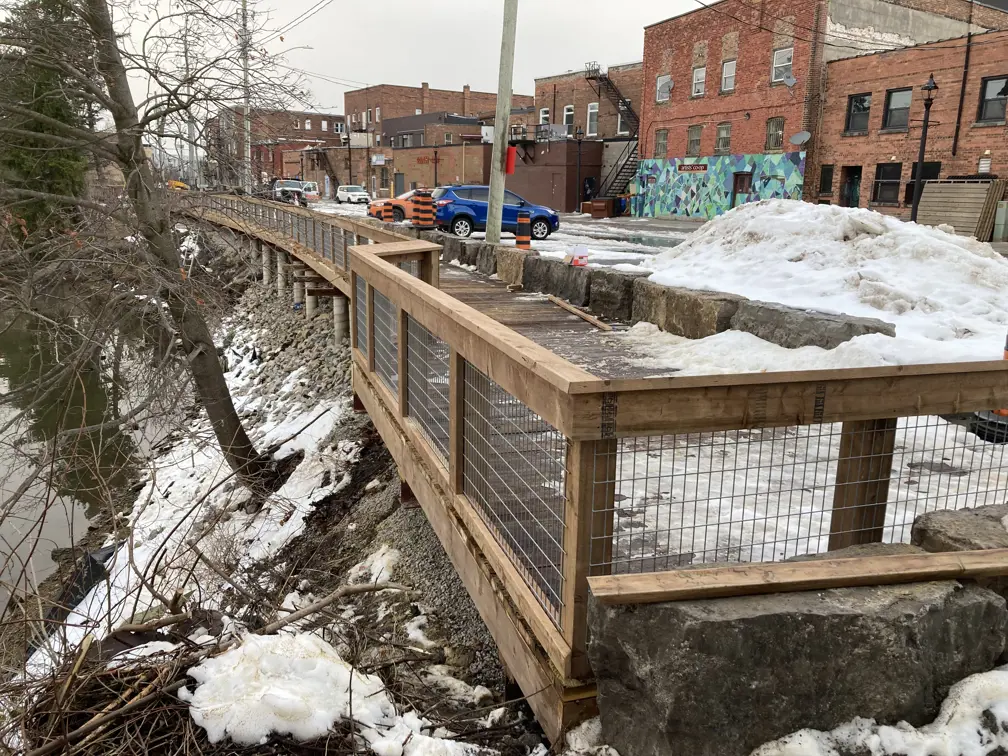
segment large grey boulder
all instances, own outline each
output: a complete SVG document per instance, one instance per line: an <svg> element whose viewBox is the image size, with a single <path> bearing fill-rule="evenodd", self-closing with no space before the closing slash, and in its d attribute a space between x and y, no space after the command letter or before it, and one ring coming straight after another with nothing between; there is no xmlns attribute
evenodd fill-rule
<svg viewBox="0 0 1008 756"><path fill-rule="evenodd" d="M538 252L530 252L509 247L499 246L496 250L497 259L496 263L497 273L500 280L510 285L522 284L525 260L529 256L538 256Z"/></svg>
<svg viewBox="0 0 1008 756"><path fill-rule="evenodd" d="M732 319L744 298L730 294L663 286L646 279L637 279L634 283L631 318L632 322L650 322L664 331L690 339L701 339L728 330L731 326Z"/></svg>
<svg viewBox="0 0 1008 756"><path fill-rule="evenodd" d="M950 686L968 675L991 669L1002 652L1008 616L1003 598L979 586L940 582L627 606L606 606L590 599L588 654L597 679L604 740L625 756L744 756L761 744L803 728L828 730L859 715L894 724L902 719L919 726L933 719Z"/></svg>
<svg viewBox="0 0 1008 756"><path fill-rule="evenodd" d="M587 268L562 264L562 261L538 257L526 257L524 261L522 282L524 291L552 294L562 298L577 306L585 306L589 300L590 274Z"/></svg>
<svg viewBox="0 0 1008 756"><path fill-rule="evenodd" d="M484 275L491 276L497 273L497 252L499 248L497 245L482 243L478 248L476 266L478 272Z"/></svg>
<svg viewBox="0 0 1008 756"><path fill-rule="evenodd" d="M773 303L748 300L740 303L731 320L731 329L752 333L762 339L787 348L797 348L805 346L817 346L827 349L832 349L858 336L879 333L889 336L895 336L895 326L882 320L844 315L836 315L809 310L804 310Z"/></svg>
<svg viewBox="0 0 1008 756"><path fill-rule="evenodd" d="M593 269L590 274L590 296L589 306L591 310L602 317L625 322L630 320L632 313L635 281L649 274L644 272L636 274L600 269Z"/></svg>

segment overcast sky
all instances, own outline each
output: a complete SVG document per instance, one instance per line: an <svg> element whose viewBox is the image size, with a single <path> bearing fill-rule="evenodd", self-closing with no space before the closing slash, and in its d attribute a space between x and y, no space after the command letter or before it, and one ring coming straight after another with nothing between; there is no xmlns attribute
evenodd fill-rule
<svg viewBox="0 0 1008 756"><path fill-rule="evenodd" d="M418 86L426 80L432 88L460 90L465 83L480 91L496 91L503 7L501 0L471 0L460 2L401 0L331 0L312 16L267 46L273 52L306 45L314 49L292 51L287 57L291 66L347 82L345 86L315 77L308 80L318 108L343 113L343 92L367 83ZM535 78L582 68L587 61L596 60L604 66L641 60L644 26L701 6L696 0L520 0L516 42L514 92L533 95ZM273 30L282 28L321 0L259 0L258 12L269 11Z"/></svg>

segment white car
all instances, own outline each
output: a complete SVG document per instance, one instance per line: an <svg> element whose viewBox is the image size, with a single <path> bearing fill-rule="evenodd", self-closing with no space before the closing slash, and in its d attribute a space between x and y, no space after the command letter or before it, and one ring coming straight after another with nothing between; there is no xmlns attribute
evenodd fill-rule
<svg viewBox="0 0 1008 756"><path fill-rule="evenodd" d="M370 198L366 191L361 186L355 185L343 185L338 187L335 198L337 203L344 202L366 204L370 202Z"/></svg>

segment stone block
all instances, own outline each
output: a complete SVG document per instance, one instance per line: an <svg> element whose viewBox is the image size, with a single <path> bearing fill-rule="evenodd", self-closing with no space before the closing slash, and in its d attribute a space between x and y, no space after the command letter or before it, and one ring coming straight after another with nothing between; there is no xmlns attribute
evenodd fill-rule
<svg viewBox="0 0 1008 756"><path fill-rule="evenodd" d="M478 261L478 255L482 244L479 242L470 242L460 241L460 250L458 260L465 265L475 266Z"/></svg>
<svg viewBox="0 0 1008 756"><path fill-rule="evenodd" d="M911 543L929 552L973 551L1008 548L1008 503L954 511L949 510L929 512L916 517L911 532ZM976 579L977 583L992 590L1008 600L1008 576Z"/></svg>
<svg viewBox="0 0 1008 756"><path fill-rule="evenodd" d="M895 724L902 719L918 726L933 720L951 685L969 675L991 669L1002 652L1008 616L1003 598L980 586L944 581L903 585L854 588L643 605L607 606L589 600L589 656L597 680L604 741L626 756L744 756L761 744L804 728L829 730L856 717L876 718L880 723Z"/></svg>
<svg viewBox="0 0 1008 756"><path fill-rule="evenodd" d="M498 246L496 250L496 263L497 273L500 280L510 285L523 284L523 275L525 260L527 256L538 256L537 252L528 252L510 247Z"/></svg>
<svg viewBox="0 0 1008 756"><path fill-rule="evenodd" d="M633 310L634 283L649 273L627 273L599 268L590 271L590 293L589 306L591 310L602 317L625 322L630 320Z"/></svg>
<svg viewBox="0 0 1008 756"><path fill-rule="evenodd" d="M590 273L588 268L566 265L558 260L530 256L525 258L522 279L523 289L527 292L539 292L556 295L577 306L583 307L588 303L590 290Z"/></svg>
<svg viewBox="0 0 1008 756"><path fill-rule="evenodd" d="M832 349L858 336L875 333L895 337L895 326L882 320L844 315L836 315L794 308L774 303L747 300L740 304L731 321L731 329L752 333L762 339L790 349L806 346L817 346L827 349Z"/></svg>
<svg viewBox="0 0 1008 756"><path fill-rule="evenodd" d="M476 266L478 272L484 275L490 276L497 273L497 252L500 248L496 245L483 243L479 245L477 255Z"/></svg>
<svg viewBox="0 0 1008 756"><path fill-rule="evenodd" d="M702 339L730 329L733 318L744 298L732 294L666 287L665 321L659 327L668 332L691 339Z"/></svg>
<svg viewBox="0 0 1008 756"><path fill-rule="evenodd" d="M631 316L631 323L648 322L662 328L665 321L667 300L666 295L667 287L661 285L644 278L639 278L633 282L633 292Z"/></svg>

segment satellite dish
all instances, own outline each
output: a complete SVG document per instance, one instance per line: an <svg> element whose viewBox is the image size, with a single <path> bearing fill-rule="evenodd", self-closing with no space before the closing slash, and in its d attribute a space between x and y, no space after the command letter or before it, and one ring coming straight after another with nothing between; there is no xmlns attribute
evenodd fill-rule
<svg viewBox="0 0 1008 756"><path fill-rule="evenodd" d="M796 78L789 72L784 76L783 82L788 88L792 88L798 83Z"/></svg>
<svg viewBox="0 0 1008 756"><path fill-rule="evenodd" d="M793 135L789 140L790 143L799 146L806 144L811 138L811 132L802 130Z"/></svg>

